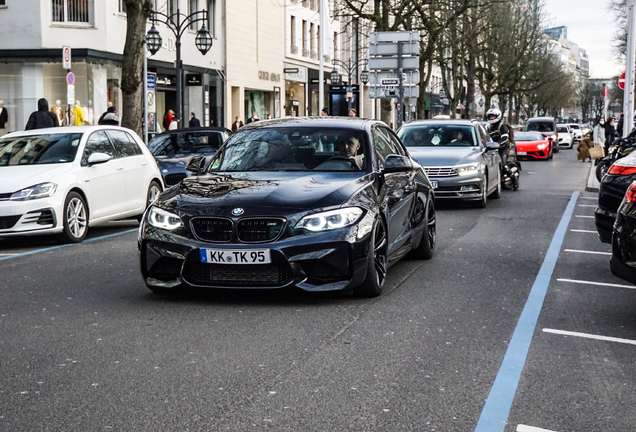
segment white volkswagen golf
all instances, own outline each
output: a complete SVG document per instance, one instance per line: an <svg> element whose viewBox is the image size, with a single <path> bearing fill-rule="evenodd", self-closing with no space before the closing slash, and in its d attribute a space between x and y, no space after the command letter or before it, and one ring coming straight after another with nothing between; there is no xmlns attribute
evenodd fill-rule
<svg viewBox="0 0 636 432"><path fill-rule="evenodd" d="M0 237L17 235L57 233L63 242L81 242L86 236L89 226L100 222L142 215L149 203L156 199L163 189L162 177L153 156L135 133L125 128L109 126L83 126L79 127L62 127L11 133L0 138Z"/></svg>

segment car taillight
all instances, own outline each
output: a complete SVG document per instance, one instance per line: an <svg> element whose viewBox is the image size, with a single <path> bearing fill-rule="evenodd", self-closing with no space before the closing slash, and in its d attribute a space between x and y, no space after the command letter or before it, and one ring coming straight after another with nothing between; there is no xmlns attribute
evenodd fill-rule
<svg viewBox="0 0 636 432"><path fill-rule="evenodd" d="M620 165L616 163L609 168L609 169L607 173L609 174L620 175L629 175L636 174L636 166L632 166Z"/></svg>
<svg viewBox="0 0 636 432"><path fill-rule="evenodd" d="M627 191L625 197L626 200L630 202L636 202L636 181L634 181L630 186Z"/></svg>

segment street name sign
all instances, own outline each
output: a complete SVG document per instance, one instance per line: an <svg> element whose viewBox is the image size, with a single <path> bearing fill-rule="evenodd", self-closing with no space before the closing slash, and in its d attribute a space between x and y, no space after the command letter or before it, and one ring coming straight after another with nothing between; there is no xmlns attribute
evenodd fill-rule
<svg viewBox="0 0 636 432"><path fill-rule="evenodd" d="M382 82L387 79L399 79L399 75L395 72L381 72L370 72L369 83L371 85L386 85ZM402 74L403 85L419 85L420 79L420 74L418 69L413 71L409 71Z"/></svg>

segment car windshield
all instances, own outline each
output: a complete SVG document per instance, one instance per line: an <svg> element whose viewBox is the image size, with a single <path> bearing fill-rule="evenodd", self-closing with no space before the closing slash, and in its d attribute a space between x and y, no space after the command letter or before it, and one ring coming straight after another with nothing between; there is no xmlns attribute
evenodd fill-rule
<svg viewBox="0 0 636 432"><path fill-rule="evenodd" d="M82 135L81 133L70 133L68 134L55 134L37 135L14 137L5 137L0 140L0 166L34 165L39 164L47 164L68 163L72 162L75 158Z"/></svg>
<svg viewBox="0 0 636 432"><path fill-rule="evenodd" d="M192 154L213 154L220 148L226 136L222 131L198 131L196 132L183 132L160 135L153 138L148 145L149 149L154 156L160 159L165 158L188 156Z"/></svg>
<svg viewBox="0 0 636 432"><path fill-rule="evenodd" d="M517 132L515 135L515 141L533 141L542 140L544 139L542 134L541 133L533 132Z"/></svg>
<svg viewBox="0 0 636 432"><path fill-rule="evenodd" d="M555 124L551 122L548 121L544 122L538 121L536 122L529 122L526 126L526 131L547 132L551 132L555 131Z"/></svg>
<svg viewBox="0 0 636 432"><path fill-rule="evenodd" d="M573 129L580 129L579 125L570 125L570 128Z"/></svg>
<svg viewBox="0 0 636 432"><path fill-rule="evenodd" d="M560 133L568 133L568 131L567 127L559 126L557 128L557 132Z"/></svg>
<svg viewBox="0 0 636 432"><path fill-rule="evenodd" d="M463 125L438 125L420 125L407 127L400 130L397 134L407 147L473 147L479 145L475 135L475 130L473 126Z"/></svg>
<svg viewBox="0 0 636 432"><path fill-rule="evenodd" d="M233 135L211 161L209 170L214 172L223 171L354 171L361 170L367 165L365 157L366 140L364 132L349 129L297 127L268 127L256 129L240 131Z"/></svg>

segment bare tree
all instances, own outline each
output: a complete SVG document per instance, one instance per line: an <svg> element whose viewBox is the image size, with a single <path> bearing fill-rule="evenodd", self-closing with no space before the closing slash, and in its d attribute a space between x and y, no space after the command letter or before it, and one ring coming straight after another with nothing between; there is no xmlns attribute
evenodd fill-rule
<svg viewBox="0 0 636 432"><path fill-rule="evenodd" d="M143 86L144 80L142 76L143 70L143 47L146 31L146 24L152 9L152 0L124 0L127 16L127 28L125 45L123 54L122 77L123 109L121 126L131 129L141 136L143 127Z"/></svg>

